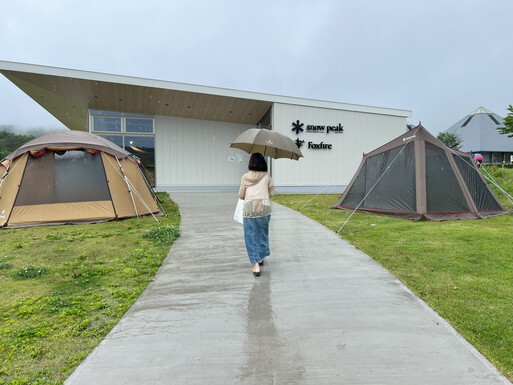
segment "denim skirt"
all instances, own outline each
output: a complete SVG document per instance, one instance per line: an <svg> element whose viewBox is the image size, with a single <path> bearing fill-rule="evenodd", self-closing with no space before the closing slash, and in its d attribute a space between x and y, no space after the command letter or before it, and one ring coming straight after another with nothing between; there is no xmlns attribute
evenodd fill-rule
<svg viewBox="0 0 513 385"><path fill-rule="evenodd" d="M249 259L252 264L262 261L266 256L270 255L269 242L269 226L271 215L261 217L243 217L244 236L247 252Z"/></svg>

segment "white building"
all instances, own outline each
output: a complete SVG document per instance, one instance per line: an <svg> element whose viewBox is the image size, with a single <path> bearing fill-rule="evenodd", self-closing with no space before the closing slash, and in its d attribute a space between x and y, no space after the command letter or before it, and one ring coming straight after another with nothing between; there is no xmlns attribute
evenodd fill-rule
<svg viewBox="0 0 513 385"><path fill-rule="evenodd" d="M247 171L248 154L228 146L245 129L257 127L272 129L290 137L299 144L304 157L297 161L279 159L270 161L270 168L278 192L342 192L356 170L363 154L370 151L403 133L406 129L406 120L411 111L281 96L91 72L19 63L0 61L0 72L8 79L70 129L89 131L105 137L139 156L154 176L157 189L169 191L200 190L232 190L238 187L241 175Z"/></svg>

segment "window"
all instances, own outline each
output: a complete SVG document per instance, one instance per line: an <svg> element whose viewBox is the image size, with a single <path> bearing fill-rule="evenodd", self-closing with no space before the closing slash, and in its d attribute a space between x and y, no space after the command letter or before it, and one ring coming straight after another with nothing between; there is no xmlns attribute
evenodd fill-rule
<svg viewBox="0 0 513 385"><path fill-rule="evenodd" d="M502 163L503 159L503 153L501 152L495 152L493 153L492 154L492 163Z"/></svg>
<svg viewBox="0 0 513 385"><path fill-rule="evenodd" d="M466 127L466 126L471 120L473 116L470 116L463 124L461 127Z"/></svg>
<svg viewBox="0 0 513 385"><path fill-rule="evenodd" d="M140 159L144 167L148 181L153 185L155 180L155 148L154 125L154 116L134 113L119 112L98 110L90 110L90 131L110 141L134 155Z"/></svg>
<svg viewBox="0 0 513 385"><path fill-rule="evenodd" d="M488 115L493 122L498 125L502 124L500 123L499 122L499 121L491 114Z"/></svg>
<svg viewBox="0 0 513 385"><path fill-rule="evenodd" d="M154 121L153 116L148 115L108 111L94 110L90 110L91 122L91 131L94 132L125 133L126 132L130 133L153 134L154 132Z"/></svg>
<svg viewBox="0 0 513 385"><path fill-rule="evenodd" d="M130 118L126 118L126 132L129 133L153 133L153 119Z"/></svg>
<svg viewBox="0 0 513 385"><path fill-rule="evenodd" d="M121 132L121 118L109 117L105 117L93 116L93 127L95 132Z"/></svg>

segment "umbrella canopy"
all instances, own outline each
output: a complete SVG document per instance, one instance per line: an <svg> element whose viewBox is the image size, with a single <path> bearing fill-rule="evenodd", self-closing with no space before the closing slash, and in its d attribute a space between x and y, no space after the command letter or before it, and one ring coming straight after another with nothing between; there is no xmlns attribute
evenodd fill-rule
<svg viewBox="0 0 513 385"><path fill-rule="evenodd" d="M303 156L300 150L292 139L277 132L265 129L252 128L245 131L238 136L230 145L231 147L240 149L250 154L259 153L274 159L285 158L297 160Z"/></svg>

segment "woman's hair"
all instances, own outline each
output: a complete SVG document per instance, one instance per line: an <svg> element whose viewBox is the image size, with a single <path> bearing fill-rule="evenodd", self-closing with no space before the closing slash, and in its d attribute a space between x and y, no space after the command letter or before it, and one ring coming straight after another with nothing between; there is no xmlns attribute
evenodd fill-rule
<svg viewBox="0 0 513 385"><path fill-rule="evenodd" d="M249 161L248 168L251 171L262 171L267 172L268 168L267 169L267 164L263 155L259 153L256 153L252 154Z"/></svg>

